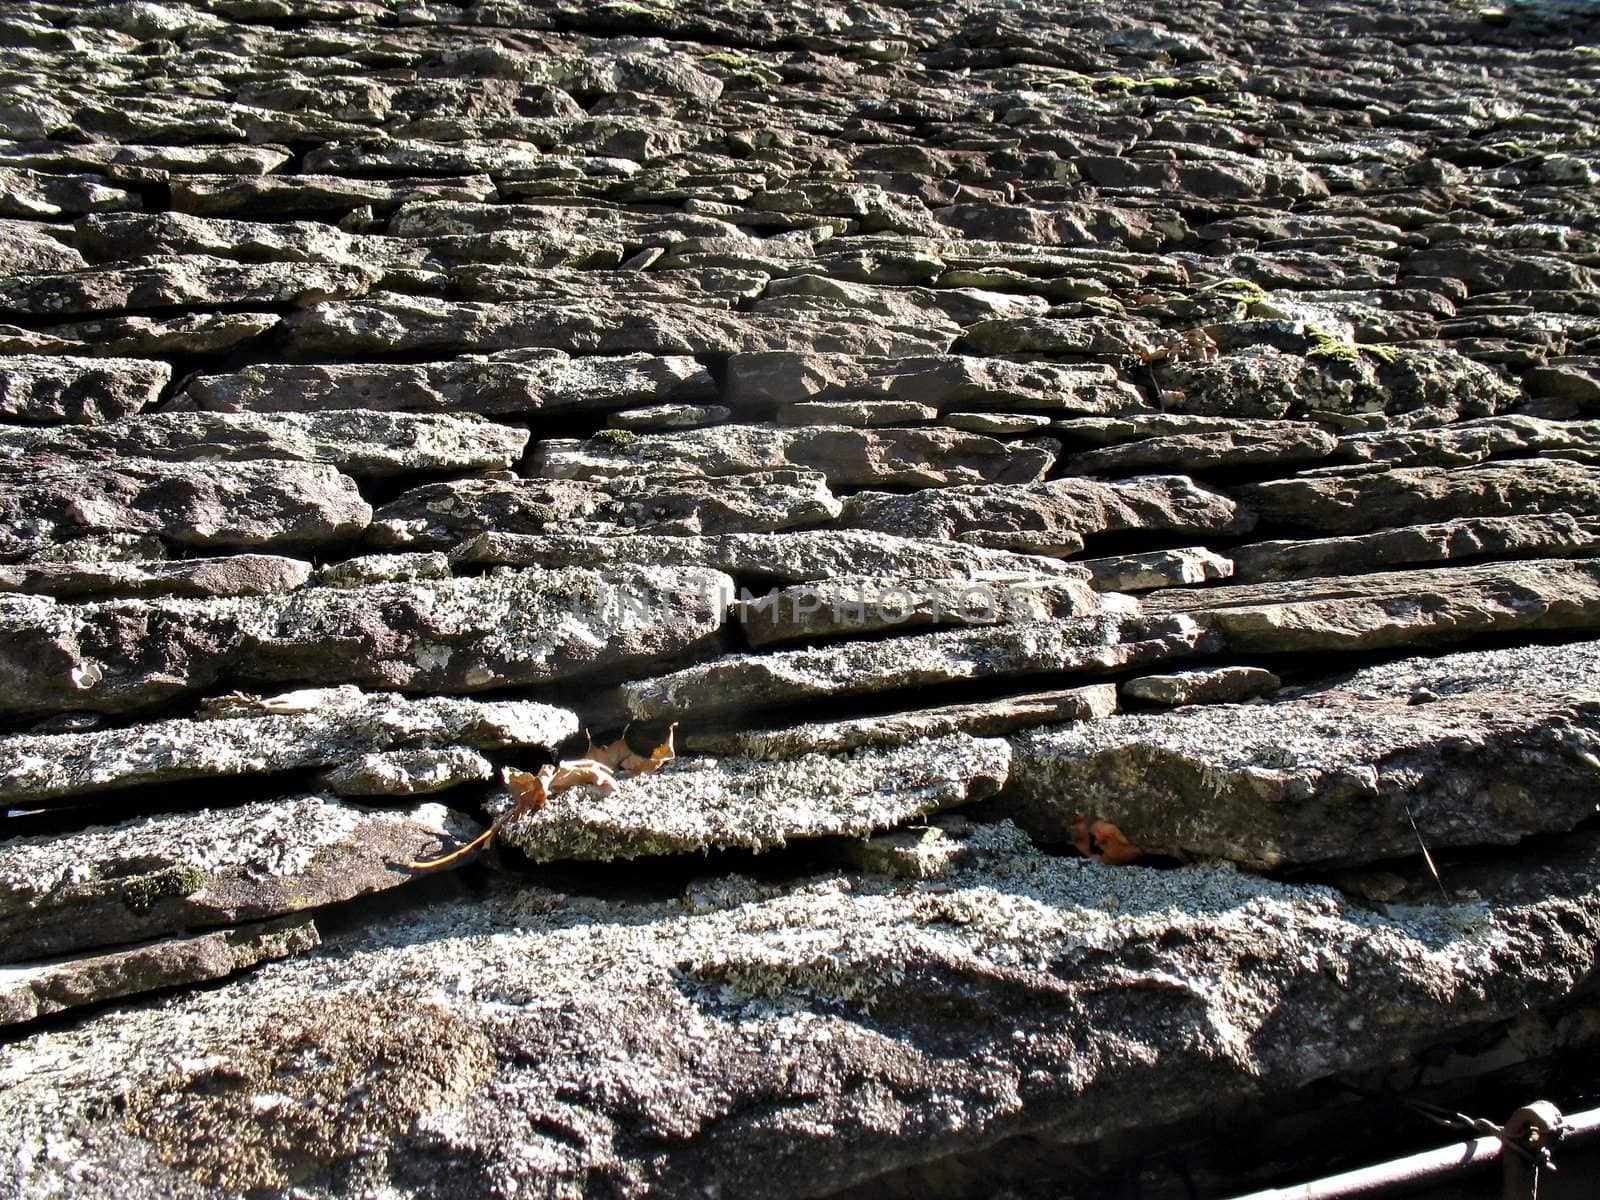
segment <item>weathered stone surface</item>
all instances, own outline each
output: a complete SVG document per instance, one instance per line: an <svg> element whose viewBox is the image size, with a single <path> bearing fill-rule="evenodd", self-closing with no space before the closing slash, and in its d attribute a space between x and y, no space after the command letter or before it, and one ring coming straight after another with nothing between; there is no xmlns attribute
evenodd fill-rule
<svg viewBox="0 0 1600 1200"><path fill-rule="evenodd" d="M644 432L656 432L699 428L727 423L732 418L732 410L722 405L663 404L611 413L606 419L607 428Z"/></svg>
<svg viewBox="0 0 1600 1200"><path fill-rule="evenodd" d="M1318 460L1330 456L1338 443L1332 435L1312 423L1283 421L1254 423L1253 430L1181 434L1145 439L1073 455L1062 463L1068 472L1083 474L1137 473L1154 469L1177 469L1193 472L1240 466L1291 464Z"/></svg>
<svg viewBox="0 0 1600 1200"><path fill-rule="evenodd" d="M796 429L777 426L728 425L676 433L619 437L603 434L585 441L554 439L540 442L531 456L532 471L544 478L595 479L655 471L710 476L794 468L822 471L832 487L886 486L931 487L987 483L1030 483L1040 480L1055 460L1052 451L1038 445L1015 444L944 428L863 430L839 426L818 426Z"/></svg>
<svg viewBox="0 0 1600 1200"><path fill-rule="evenodd" d="M7 354L61 354L104 357L125 357L222 353L234 349L273 329L281 319L276 313L226 312L201 312L172 317L130 316L108 316L86 321L49 325L47 330L27 329L12 325L0 325L0 352Z"/></svg>
<svg viewBox="0 0 1600 1200"><path fill-rule="evenodd" d="M1600 411L1600 362L1592 357L1562 357L1548 362L1527 372L1523 378L1524 385L1535 395L1555 397L1571 401L1587 412Z"/></svg>
<svg viewBox="0 0 1600 1200"><path fill-rule="evenodd" d="M756 648L783 641L810 640L938 625L955 626L989 625L1088 616L1103 610L1135 608L1130 601L1119 606L1076 578L986 575L973 578L903 578L859 575L788 587L741 599L739 616L744 636Z"/></svg>
<svg viewBox="0 0 1600 1200"><path fill-rule="evenodd" d="M847 842L841 847L846 862L861 870L908 880L927 880L951 873L970 857L971 824L958 813L932 817L927 823Z"/></svg>
<svg viewBox="0 0 1600 1200"><path fill-rule="evenodd" d="M1122 697L1168 705L1203 704L1237 701L1276 691L1282 682L1272 672L1252 667L1225 667L1135 677L1124 682L1120 688Z"/></svg>
<svg viewBox="0 0 1600 1200"><path fill-rule="evenodd" d="M824 836L860 836L993 795L1007 778L1010 749L1005 741L952 734L890 747L860 747L845 753L812 752L784 760L680 758L656 773L624 779L614 790L584 788L555 793L540 811L504 825L498 836L536 861L625 858L735 847L759 851L782 845L790 839Z"/></svg>
<svg viewBox="0 0 1600 1200"><path fill-rule="evenodd" d="M736 411L747 411L811 401L877 400L888 399L930 406L942 410L958 408L971 410L1006 409L1052 412L1113 413L1143 406L1140 393L1120 382L1113 367L1097 364L1069 365L953 355L882 358L778 351L732 355L727 364L727 398Z"/></svg>
<svg viewBox="0 0 1600 1200"><path fill-rule="evenodd" d="M1155 373L1173 411L1229 417L1294 417L1322 422L1341 429L1389 421L1399 424L1432 425L1465 418L1490 416L1516 402L1520 392L1487 367L1451 350L1405 350L1386 359L1359 352L1353 345L1348 353L1321 357L1281 353L1269 347L1258 347L1256 353L1228 354L1214 361L1162 364Z"/></svg>
<svg viewBox="0 0 1600 1200"><path fill-rule="evenodd" d="M461 746L445 747L366 754L355 760L324 772L318 778L318 786L343 797L404 796L435 793L465 784L485 782L495 777L494 764L483 755Z"/></svg>
<svg viewBox="0 0 1600 1200"><path fill-rule="evenodd" d="M420 487L403 495L377 512L368 537L377 545L447 549L484 533L531 534L547 533L610 536L641 534L677 536L759 533L818 525L838 516L841 508L820 471L764 471L717 478L633 475L597 480L471 480Z"/></svg>
<svg viewBox="0 0 1600 1200"><path fill-rule="evenodd" d="M61 429L0 428L0 456L23 456L41 452L99 460L122 455L151 460L230 462L265 460L330 464L353 475L378 476L410 472L505 469L520 458L529 440L529 431L493 422L434 414L386 413L351 409L325 412L247 413L167 412L143 414L112 423Z"/></svg>
<svg viewBox="0 0 1600 1200"><path fill-rule="evenodd" d="M1104 318L1023 317L994 319L977 323L964 330L957 347L963 352L977 354L1056 354L1098 359L1113 362L1134 357L1146 348L1161 343L1160 329L1152 323Z"/></svg>
<svg viewBox="0 0 1600 1200"><path fill-rule="evenodd" d="M1090 572L1091 586L1100 591L1126 592L1204 583L1232 576L1235 571L1233 561L1200 546L1094 559L1079 560L1074 564Z"/></svg>
<svg viewBox="0 0 1600 1200"><path fill-rule="evenodd" d="M113 186L92 175L52 174L0 165L0 218L59 218L85 213L137 209L141 207L140 199L131 192Z"/></svg>
<svg viewBox="0 0 1600 1200"><path fill-rule="evenodd" d="M1121 613L992 627L916 634L880 641L845 641L830 646L728 656L652 679L633 680L618 687L618 702L628 717L644 719L779 707L806 701L923 688L965 680L1111 671L1157 661L1191 656L1215 645L1202 629L1186 617L1146 620Z"/></svg>
<svg viewBox="0 0 1600 1200"><path fill-rule="evenodd" d="M1036 484L962 487L923 491L909 495L863 492L847 498L841 523L849 527L872 529L910 537L952 539L980 546L1028 553L1069 555L1082 548L1085 536L1134 530L1211 534L1243 532L1254 523L1251 515L1231 500L1179 476L1149 476L1114 483L1067 477Z"/></svg>
<svg viewBox="0 0 1600 1200"><path fill-rule="evenodd" d="M1018 735L1009 801L1003 809L1036 834L1064 840L1074 812L1093 812L1147 851L1222 857L1255 867L1365 862L1416 854L1418 835L1430 848L1513 843L1531 833L1570 829L1593 816L1593 791L1600 772L1596 643L1459 654L1389 663L1266 704L1202 706L1153 715L1121 714L1093 723Z"/></svg>
<svg viewBox="0 0 1600 1200"><path fill-rule="evenodd" d="M238 554L220 557L157 561L100 561L30 562L24 565L0 566L0 591L39 594L61 598L127 596L229 596L264 595L290 591L309 581L312 567L306 561L274 555Z"/></svg>
<svg viewBox="0 0 1600 1200"><path fill-rule="evenodd" d="M373 515L351 479L328 465L267 460L230 463L192 462L167 463L133 458L88 461L39 453L26 459L0 458L0 556L18 557L51 543L98 533L155 534L176 544L192 546L262 546L344 540L360 533Z"/></svg>
<svg viewBox="0 0 1600 1200"><path fill-rule="evenodd" d="M352 764L379 753L553 747L578 730L577 716L563 709L526 701L477 701L445 697L409 698L343 686L216 702L202 719L163 720L130 727L51 735L17 735L0 738L0 800L31 807L58 803L87 793L213 777L237 777Z"/></svg>
<svg viewBox="0 0 1600 1200"><path fill-rule="evenodd" d="M485 533L459 545L449 557L461 565L568 566L656 565L715 569L745 580L787 584L826 580L852 573L908 578L979 578L987 576L1083 577L1080 565L1051 558L989 550L960 543L904 538L862 530L794 530L786 532L705 536L654 536L642 533L627 538Z"/></svg>
<svg viewBox="0 0 1600 1200"><path fill-rule="evenodd" d="M66 1176L152 1180L137 1199L309 1185L325 1177L402 1178L409 1189L487 1191L514 1170L521 1189L576 1194L609 1186L624 1196L706 1189L763 1200L833 1192L905 1166L1068 1127L1085 1144L1124 1130L1214 1114L1221 1098L1290 1093L1328 1075L1369 1068L1570 996L1593 968L1600 914L1594 841L1582 836L1546 859L1539 888L1482 868L1462 872L1479 900L1399 906L1383 916L1323 888L1281 884L1214 864L1167 871L1112 867L1038 852L1004 825L975 827L958 866L924 889L890 878L809 877L785 887L727 875L703 880L684 898L654 903L560 896L519 881L395 916L332 941L332 953L289 960L161 1007L119 1012L13 1042L0 1061L0 1127L15 1145L57 1148L16 1160L19 1183L46 1192ZM114 1116L99 1115L110 1094L130 1097Z"/></svg>
<svg viewBox="0 0 1600 1200"><path fill-rule="evenodd" d="M1546 557L1600 553L1600 520L1578 518L1559 512L1543 515L1469 518L1396 528L1343 537L1259 542L1233 548L1234 576L1243 582L1296 578L1394 566L1506 555Z"/></svg>
<svg viewBox="0 0 1600 1200"><path fill-rule="evenodd" d="M81 255L58 238L54 227L31 221L0 219L0 274L81 269L86 265Z"/></svg>
<svg viewBox="0 0 1600 1200"><path fill-rule="evenodd" d="M822 401L801 401L783 405L774 416L780 424L803 426L810 425L827 425L863 428L911 425L935 421L939 415L938 409L929 405L908 401L876 400L826 400Z"/></svg>
<svg viewBox="0 0 1600 1200"><path fill-rule="evenodd" d="M492 195L495 187L486 175L470 175L458 178L373 180L351 179L336 175L301 174L290 176L186 175L170 180L173 209L183 213L248 217L342 215L370 206L374 211L389 211L408 203L431 199L461 202L481 201Z"/></svg>
<svg viewBox="0 0 1600 1200"><path fill-rule="evenodd" d="M1519 457L1536 453L1558 453L1572 450L1600 455L1600 421L1554 421L1524 416L1501 416L1463 422L1434 429L1391 431L1350 436L1340 440L1337 456L1346 460L1381 463L1393 467L1422 466L1459 466L1480 463L1493 457Z"/></svg>
<svg viewBox="0 0 1600 1200"><path fill-rule="evenodd" d="M134 145L100 142L80 143L35 141L23 147L14 142L6 146L2 156L9 165L47 169L70 168L106 171L115 179L118 171L260 175L275 172L293 157L283 149L264 146L224 146ZM86 15L91 21L121 9L121 17L142 6L148 15L159 6L128 4ZM180 24L200 23L200 13L180 14L174 9L160 9L162 16L176 18ZM147 28L143 33L150 38L178 30Z"/></svg>
<svg viewBox="0 0 1600 1200"><path fill-rule="evenodd" d="M681 761L609 798L573 791L551 837L598 830L608 853L743 844L669 903L698 858L533 868L508 842L472 870L318 915L337 945L181 996L118 1000L116 1016L77 1012L0 1049L0 1193L74 1200L721 1196L755 1200L1057 1190L1086 1162L1155 1196L1236 1195L1339 1167L1258 1175L1227 1159L1237 1113L1391 1077L1427 1081L1593 1040L1597 845L1586 828L1439 856L1444 898L1403 826L1379 867L1303 866L1368 903L1207 868L1117 869L1037 850L980 804L878 835L773 839L894 821L926 804L917 780L965 769L929 746L1097 723L1129 692L1209 703L1222 769L1186 790L1184 813L1203 820L1234 753L1218 688L1268 666L1291 681L1474 639L1502 647L1597 635L1600 247L1590 19L1565 0L1481 10L1434 0L1326 11L1281 0L1211 10L1154 0L1134 11L992 4L829 7L351 0L21 0L0 25L0 367L67 359L119 396L139 381L93 360L139 360L171 373L137 411L72 414L65 390L8 416L0 494L46 498L1 509L0 621L0 737L145 739L138 771L227 763L233 772L21 800L7 824L33 834L148 812L319 791L443 795L475 812L493 771L580 753L578 745L486 746L441 727L420 740L377 718L303 762L275 716L228 692L354 683L438 704L441 689L560 702L600 736L653 745L676 720ZM1348 704L1407 712L1293 723L1375 754L1398 729L1467 810L1541 809L1535 754L1481 729L1592 688L1593 664L1544 655L1542 675L1486 658L1448 681L1365 677ZM856 577L983 583L1023 575L1112 612L954 629L792 622L806 641L753 645L725 604L729 586L833 595ZM526 439L614 477L529 480ZM1033 482L993 483L972 434L1041 464ZM1540 735L1593 754L1588 697L1551 716ZM223 753L165 737L176 722L252 725ZM639 604L635 590L694 575L721 597ZM1596 791L1567 753L1555 815ZM1184 1117L1217 1135L1203 1151L1151 1128ZM1078 586L1151 589L1142 614ZM753 805L736 791L789 770L791 786ZM1202 716L1126 699L1166 730ZM617 452L627 433L648 434L651 468ZM458 835L376 859L447 853ZM790 455L802 439L833 440L817 460ZM1523 771L1521 799L1485 773ZM734 777L696 759L753 759ZM257 595L152 597L171 587Z"/></svg>
<svg viewBox="0 0 1600 1200"><path fill-rule="evenodd" d="M0 961L14 962L194 929L297 912L407 882L412 873L402 866L454 836L472 836L472 823L441 806L424 806L409 813L362 810L322 796L254 802L235 808L156 816L60 834L13 838L0 847Z"/></svg>
<svg viewBox="0 0 1600 1200"><path fill-rule="evenodd" d="M680 732L678 742L689 752L765 759L792 758L805 753L842 751L865 745L895 746L954 733L989 739L1034 726L1099 719L1117 710L1117 685L1103 682L1065 689L1012 696L1003 699L907 710L869 717L770 729Z"/></svg>
<svg viewBox="0 0 1600 1200"><path fill-rule="evenodd" d="M429 257L425 246L370 234L352 234L318 221L292 221L269 223L201 217L178 212L96 215L80 219L66 236L75 247L98 262L143 258L199 255L248 262L300 262L383 268L423 266Z"/></svg>
<svg viewBox="0 0 1600 1200"><path fill-rule="evenodd" d="M25 355L0 359L0 419L34 422L79 422L91 424L115 420L140 411L160 397L171 378L172 368L165 363L142 359Z"/></svg>
<svg viewBox="0 0 1600 1200"><path fill-rule="evenodd" d="M1419 467L1334 469L1230 489L1232 494L1267 521L1326 533L1353 534L1386 527L1471 517L1523 516L1564 512L1582 516L1600 516L1600 466L1556 460L1521 460L1452 468Z"/></svg>
<svg viewBox="0 0 1600 1200"><path fill-rule="evenodd" d="M249 683L355 684L412 691L458 692L646 670L704 643L721 627L732 593L732 581L718 572L687 570L614 570L606 575L573 567L563 571L525 571L487 577L341 588L306 588L281 596L205 600L113 601L67 606L45 598L0 595L0 625L9 635L0 646L0 711L24 713L55 710L124 711L166 700L227 680Z"/></svg>
<svg viewBox="0 0 1600 1200"><path fill-rule="evenodd" d="M311 917L291 917L274 921L157 942L126 949L65 960L0 968L0 1025L20 1024L72 1008L152 991L219 980L258 964L315 949L321 942Z"/></svg>
<svg viewBox="0 0 1600 1200"><path fill-rule="evenodd" d="M326 565L317 572L316 581L319 586L334 587L358 587L366 584L451 578L452 573L448 557L443 553L435 551L415 553L363 555Z"/></svg>
<svg viewBox="0 0 1600 1200"><path fill-rule="evenodd" d="M615 357L572 358L559 351L510 351L498 356L466 356L443 362L416 364L268 364L225 375L203 375L189 381L176 403L210 411L316 411L336 408L425 412L477 412L492 416L569 409L605 410L663 400L697 398L714 392L709 376L695 359L683 356L656 357L644 354Z"/></svg>
<svg viewBox="0 0 1600 1200"><path fill-rule="evenodd" d="M868 355L911 355L943 352L953 339L953 332L859 324L841 320L795 321L781 317L610 299L571 301L456 302L419 298L395 298L383 300L315 303L286 319L285 330L291 350L302 356L382 354L425 350L441 354L546 347L582 354L723 354L804 346L821 351Z"/></svg>
<svg viewBox="0 0 1600 1200"><path fill-rule="evenodd" d="M178 305L217 305L256 304L307 305L332 298L362 296L380 275L371 268L295 263L240 263L198 255L158 261L145 265L70 272L17 274L0 280L0 311L42 317L163 308Z"/></svg>
<svg viewBox="0 0 1600 1200"><path fill-rule="evenodd" d="M1145 612L1189 614L1223 637L1230 649L1242 653L1395 649L1414 645L1448 643L1487 633L1585 629L1600 625L1600 561L1538 559L1473 566L1318 578L1201 589L1179 588L1149 593L1141 599Z"/></svg>

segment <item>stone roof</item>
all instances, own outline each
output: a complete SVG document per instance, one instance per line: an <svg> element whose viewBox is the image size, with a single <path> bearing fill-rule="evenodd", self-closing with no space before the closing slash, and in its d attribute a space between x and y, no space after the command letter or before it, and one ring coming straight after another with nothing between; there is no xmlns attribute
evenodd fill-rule
<svg viewBox="0 0 1600 1200"><path fill-rule="evenodd" d="M15 0L0 41L0 1135L5 1190L63 1197L870 1197L963 1195L969 1168L994 1196L1057 1197L1080 1150L1108 1163L1175 1124L1472 1047L1485 1065L1583 1050L1595 1021L1577 1012L1600 937L1600 391L1600 20L1593 6L1425 0L794 5L559 0ZM1269 1178L1194 1153L1188 1175L1229 1194ZM1006 1164L1017 1139L1055 1148L1044 1178ZM1145 1196L1179 1195L1178 1176L1148 1168Z"/></svg>

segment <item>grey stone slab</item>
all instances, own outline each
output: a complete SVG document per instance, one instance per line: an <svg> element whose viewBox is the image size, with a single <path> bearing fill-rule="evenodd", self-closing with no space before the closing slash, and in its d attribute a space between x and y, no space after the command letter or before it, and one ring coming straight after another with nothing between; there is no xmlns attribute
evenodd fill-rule
<svg viewBox="0 0 1600 1200"><path fill-rule="evenodd" d="M1054 453L1043 445L1012 443L950 429L857 429L840 426L785 427L757 425L726 425L667 434L604 435L586 440L554 439L539 442L530 459L531 470L543 478L595 479L646 472L667 472L711 476L790 468L822 471L832 487L890 486L937 487L983 483L1032 483L1042 478L1054 462Z"/></svg>
<svg viewBox="0 0 1600 1200"><path fill-rule="evenodd" d="M471 836L475 828L466 818L440 806L423 806L410 813L364 810L320 795L252 802L235 808L164 814L65 833L8 839L0 851L0 960L11 962L302 911L407 882L413 875L404 865L454 836Z"/></svg>
<svg viewBox="0 0 1600 1200"><path fill-rule="evenodd" d="M479 701L448 697L407 697L340 686L216 701L201 719L168 719L81 733L10 735L0 739L0 798L16 808L59 804L90 793L208 778L243 778L301 769L340 767L379 753L553 747L578 730L577 716L563 709L528 701Z"/></svg>
<svg viewBox="0 0 1600 1200"><path fill-rule="evenodd" d="M0 594L0 678L6 685L0 711L26 713L60 710L126 711L190 694L225 680L238 683L354 684L417 692L461 692L648 671L710 644L724 623L734 584L719 572L680 569L595 571L573 568L557 571L520 571L486 577L334 588L305 588L280 596L190 600L120 600L67 606L43 597Z"/></svg>
<svg viewBox="0 0 1600 1200"><path fill-rule="evenodd" d="M1223 857L1254 867L1366 862L1417 855L1419 834L1429 848L1512 844L1529 834L1570 829L1591 817L1600 757L1594 642L1562 646L1465 653L1380 665L1267 703L1201 706L1157 714L1120 714L1098 722L1020 734L1007 812L1038 835L1067 841L1073 814L1086 812L1116 825L1134 844L1153 852Z"/></svg>
<svg viewBox="0 0 1600 1200"><path fill-rule="evenodd" d="M96 358L42 355L22 355L0 359L0 417L13 421L99 423L114 420L137 413L158 399L171 379L172 369L166 362L118 357Z"/></svg>
<svg viewBox="0 0 1600 1200"><path fill-rule="evenodd" d="M602 860L731 848L766 850L795 839L825 836L863 836L935 812L986 798L998 790L1007 776L1010 750L1002 739L979 739L956 733L890 747L866 746L840 753L816 751L781 760L741 758L678 758L653 774L623 778L614 789L577 788L555 793L540 811L504 824L497 836L538 862L565 859Z"/></svg>
<svg viewBox="0 0 1600 1200"><path fill-rule="evenodd" d="M295 917L155 942L119 950L69 959L0 968L0 1025L17 1025L74 1008L156 991L218 980L257 965L315 949L321 942L312 917Z"/></svg>

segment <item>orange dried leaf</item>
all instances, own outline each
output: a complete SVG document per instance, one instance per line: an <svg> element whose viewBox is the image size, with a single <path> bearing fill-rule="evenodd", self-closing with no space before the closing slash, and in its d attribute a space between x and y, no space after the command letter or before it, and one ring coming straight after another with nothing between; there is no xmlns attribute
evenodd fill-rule
<svg viewBox="0 0 1600 1200"><path fill-rule="evenodd" d="M646 774L654 772L676 757L674 741L677 722L668 727L665 740L654 748L647 757L631 753L621 761L621 770L632 774Z"/></svg>
<svg viewBox="0 0 1600 1200"><path fill-rule="evenodd" d="M1084 856L1109 865L1124 865L1135 861L1144 856L1143 850L1132 842L1111 822L1090 818L1086 813L1075 814L1071 827L1073 844Z"/></svg>
<svg viewBox="0 0 1600 1200"><path fill-rule="evenodd" d="M603 745L595 743L591 734L584 730L589 742L583 761L596 762L614 772L619 769L624 761L634 754L626 739L626 726L622 735L612 742Z"/></svg>
<svg viewBox="0 0 1600 1200"><path fill-rule="evenodd" d="M539 811L547 801L549 793L547 785L553 771L550 767L543 768L538 772L527 772L508 767L504 769L503 778L514 801L512 808L496 822L496 827L505 822Z"/></svg>
<svg viewBox="0 0 1600 1200"><path fill-rule="evenodd" d="M1090 827L1091 838L1098 848L1097 858L1101 862L1112 865L1123 865L1135 861L1143 856L1143 850L1133 843L1112 823L1103 821L1094 821Z"/></svg>
<svg viewBox="0 0 1600 1200"><path fill-rule="evenodd" d="M557 768L546 768L549 792L564 791L576 786L585 785L597 787L607 790L614 790L617 785L611 768L598 760L581 759L563 761Z"/></svg>

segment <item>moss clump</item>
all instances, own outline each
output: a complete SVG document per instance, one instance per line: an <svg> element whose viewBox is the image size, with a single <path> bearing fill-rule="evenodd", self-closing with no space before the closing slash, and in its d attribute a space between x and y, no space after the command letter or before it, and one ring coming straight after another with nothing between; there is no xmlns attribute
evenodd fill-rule
<svg viewBox="0 0 1600 1200"><path fill-rule="evenodd" d="M1226 299L1245 305L1260 303L1266 299L1267 293L1262 287L1253 281L1238 277L1233 277L1214 282L1198 289L1198 294L1214 294Z"/></svg>
<svg viewBox="0 0 1600 1200"><path fill-rule="evenodd" d="M188 896L200 891L208 881L208 875L200 868L190 865L177 865L123 881L121 885L123 902L133 911L145 912L161 901Z"/></svg>
<svg viewBox="0 0 1600 1200"><path fill-rule="evenodd" d="M735 71L750 71L758 68L762 65L756 60L746 55L734 52L721 51L703 55L701 61L720 65Z"/></svg>
<svg viewBox="0 0 1600 1200"><path fill-rule="evenodd" d="M529 525L541 529L555 522L559 514L554 506L546 503L533 503L526 506L522 511L522 516Z"/></svg>
<svg viewBox="0 0 1600 1200"><path fill-rule="evenodd" d="M1359 362L1363 352L1384 363L1394 363L1397 353L1394 348L1378 344L1358 344L1338 338L1316 325L1307 325L1306 332L1310 345L1305 357L1354 363Z"/></svg>
<svg viewBox="0 0 1600 1200"><path fill-rule="evenodd" d="M633 431L622 429L603 429L594 434L591 440L600 443L608 448L621 450L634 445L639 439L639 435Z"/></svg>

